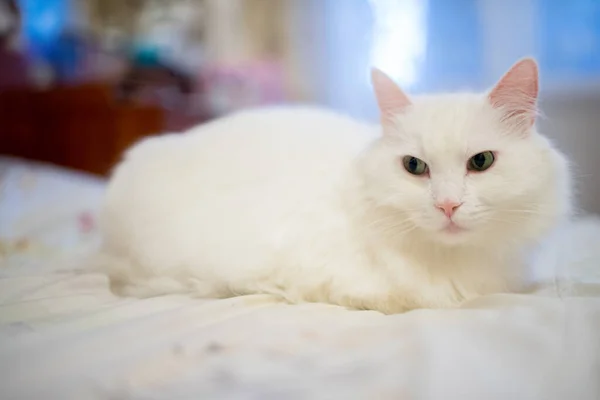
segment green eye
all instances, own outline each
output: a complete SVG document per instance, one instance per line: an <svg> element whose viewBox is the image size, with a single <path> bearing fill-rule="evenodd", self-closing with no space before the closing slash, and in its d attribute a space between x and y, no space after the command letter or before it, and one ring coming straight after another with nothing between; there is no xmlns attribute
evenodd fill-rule
<svg viewBox="0 0 600 400"><path fill-rule="evenodd" d="M491 167L494 163L495 159L493 152L489 151L485 151L477 154L470 158L467 164L468 170L480 172L484 171Z"/></svg>
<svg viewBox="0 0 600 400"><path fill-rule="evenodd" d="M406 170L410 173L414 175L422 175L428 172L428 168L427 164L423 161L415 157L409 156L405 156L403 159L403 164Z"/></svg>

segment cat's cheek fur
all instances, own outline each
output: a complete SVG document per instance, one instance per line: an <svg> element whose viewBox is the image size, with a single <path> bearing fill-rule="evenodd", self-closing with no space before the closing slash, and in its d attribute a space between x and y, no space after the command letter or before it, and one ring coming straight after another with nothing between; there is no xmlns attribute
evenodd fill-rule
<svg viewBox="0 0 600 400"><path fill-rule="evenodd" d="M513 235L511 226L518 225L522 231L519 237L522 240L537 240L562 218L570 213L570 183L568 179L568 167L565 157L555 150L550 142L533 131L530 137L516 138L500 152L495 168L489 172L488 176L473 176L472 181L477 188L479 200L488 210L489 218L496 221L495 225L498 235L503 235L509 238Z"/></svg>

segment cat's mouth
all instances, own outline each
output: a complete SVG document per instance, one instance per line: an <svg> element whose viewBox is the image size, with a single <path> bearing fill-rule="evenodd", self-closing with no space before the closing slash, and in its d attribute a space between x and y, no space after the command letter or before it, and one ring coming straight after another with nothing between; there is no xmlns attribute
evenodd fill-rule
<svg viewBox="0 0 600 400"><path fill-rule="evenodd" d="M442 230L443 232L451 234L458 234L466 231L466 229L458 225L453 221L449 221L449 222Z"/></svg>

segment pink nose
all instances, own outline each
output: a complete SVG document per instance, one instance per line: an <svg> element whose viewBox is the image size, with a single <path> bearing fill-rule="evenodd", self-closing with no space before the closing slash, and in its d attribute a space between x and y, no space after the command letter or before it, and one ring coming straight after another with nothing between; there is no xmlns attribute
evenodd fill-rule
<svg viewBox="0 0 600 400"><path fill-rule="evenodd" d="M455 212L462 204L462 203L454 201L448 200L443 200L445 201L435 203L437 204L434 205L443 212L449 218L451 218Z"/></svg>

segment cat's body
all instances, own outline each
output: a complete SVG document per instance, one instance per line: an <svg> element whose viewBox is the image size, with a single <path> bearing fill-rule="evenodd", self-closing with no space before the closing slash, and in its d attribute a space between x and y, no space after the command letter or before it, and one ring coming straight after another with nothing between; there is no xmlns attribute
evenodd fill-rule
<svg viewBox="0 0 600 400"><path fill-rule="evenodd" d="M184 134L147 139L130 150L112 178L103 217L104 249L107 271L116 289L133 296L150 296L171 293L190 293L208 297L225 297L239 294L264 293L278 294L292 302L315 301L393 313L417 307L449 307L479 295L523 288L527 281L526 253L568 212L568 176L565 160L540 134L505 120L505 109L492 108L486 96L464 94L417 99L404 114L393 112L393 123L382 128L394 132L381 136L381 127L364 124L330 112L304 108L279 108L242 112L196 128ZM473 173L463 168L471 155L491 149L498 159L489 171ZM417 176L404 169L402 159L408 155L427 159L427 176ZM385 116L385 95L379 82L379 99ZM449 212L446 207L450 201L459 201Z"/></svg>

